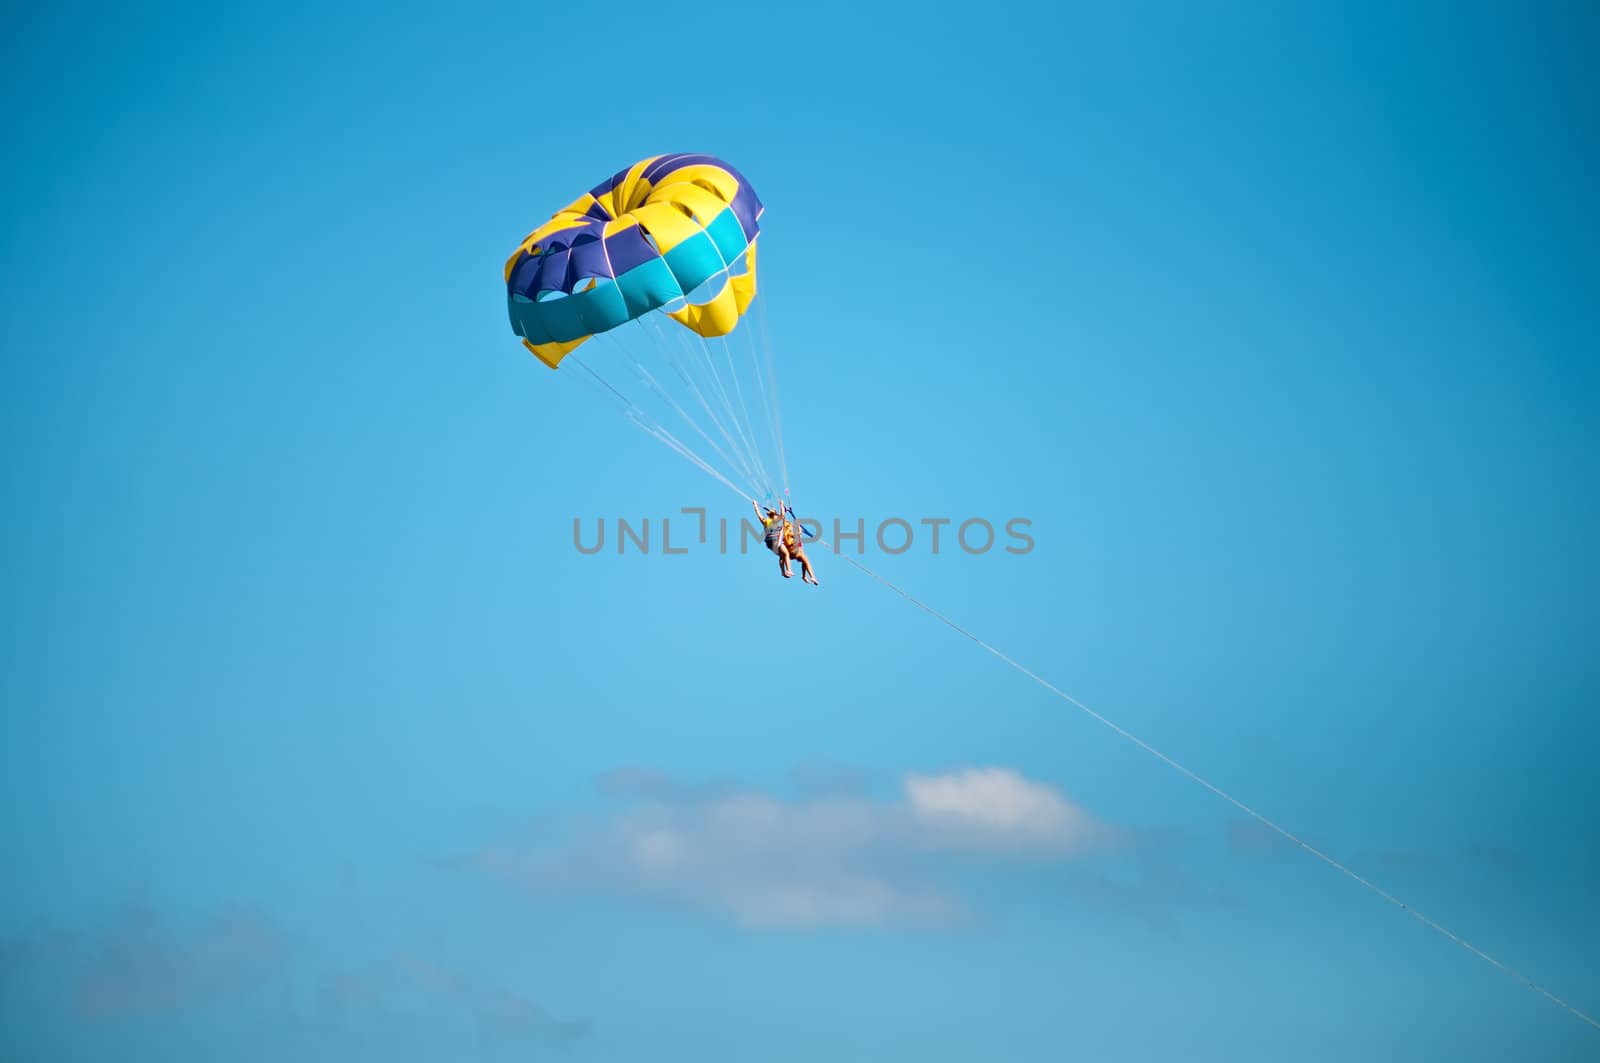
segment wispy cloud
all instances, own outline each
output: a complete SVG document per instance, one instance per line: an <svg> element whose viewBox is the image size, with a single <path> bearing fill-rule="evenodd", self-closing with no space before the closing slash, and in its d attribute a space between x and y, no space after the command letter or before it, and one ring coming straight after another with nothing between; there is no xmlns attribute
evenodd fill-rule
<svg viewBox="0 0 1600 1063"><path fill-rule="evenodd" d="M755 928L804 928L947 923L962 917L967 907L958 893L942 882L951 866L976 860L1069 860L1109 843L1117 833L1056 789L1003 768L976 768L946 773L906 775L895 795L879 799L866 794L859 778L831 770L806 780L792 798L730 785L687 787L658 772L635 768L603 777L601 786L621 807L597 818L570 820L553 840L488 847L466 862L535 892L606 891L650 902L711 911Z"/></svg>
<svg viewBox="0 0 1600 1063"><path fill-rule="evenodd" d="M1468 847L1467 854L1469 858L1484 865L1508 872L1517 872L1523 868L1523 860L1517 851L1508 846L1495 843L1484 843L1480 842Z"/></svg>
<svg viewBox="0 0 1600 1063"><path fill-rule="evenodd" d="M1014 772L988 767L941 775L909 775L905 781L905 792L912 814L929 841L949 847L1022 851L1039 850L1065 855L1085 850L1108 837L1108 831L1081 808L1050 787L1026 779Z"/></svg>
<svg viewBox="0 0 1600 1063"><path fill-rule="evenodd" d="M540 1039L564 1042L588 1036L592 1028L589 1019L558 1019L525 995L502 984L416 953L401 952L365 969L345 972L324 979L319 996L322 1020L339 1024L362 1019L384 1021L392 1015L413 1015L433 1010L470 1020L482 1033L506 1040Z"/></svg>
<svg viewBox="0 0 1600 1063"><path fill-rule="evenodd" d="M0 987L8 990L1 1002L18 1014L33 1014L36 1035L50 1025L62 1036L103 1028L136 1029L140 1037L186 1038L184 1031L210 1030L218 1058L229 1058L241 1029L299 1044L337 1045L344 1028L354 1025L381 1035L396 1030L451 1034L466 1029L521 1054L523 1042L569 1042L590 1034L590 1020L557 1017L505 982L427 957L418 950L369 953L382 958L346 969L323 967L266 913L251 907L232 907L195 922L174 920L139 902L126 906L104 925L64 930L44 926L0 937ZM318 986L314 1003L297 998L297 986ZM226 1023L207 1023L220 1015Z"/></svg>
<svg viewBox="0 0 1600 1063"><path fill-rule="evenodd" d="M92 950L74 985L72 1007L80 1018L97 1021L164 1015L243 994L284 978L290 956L287 940L273 922L254 909L237 909L223 913L191 931L179 933L164 925L148 907L136 906L126 909L113 926L91 945Z"/></svg>
<svg viewBox="0 0 1600 1063"><path fill-rule="evenodd" d="M1142 923L1148 930L1173 940L1182 940L1180 916L1196 910L1236 909L1244 904L1241 898L1219 883L1196 877L1184 855L1192 840L1185 831L1167 827L1145 827L1125 831L1113 859L1065 866L1056 878L1063 893L1097 912Z"/></svg>

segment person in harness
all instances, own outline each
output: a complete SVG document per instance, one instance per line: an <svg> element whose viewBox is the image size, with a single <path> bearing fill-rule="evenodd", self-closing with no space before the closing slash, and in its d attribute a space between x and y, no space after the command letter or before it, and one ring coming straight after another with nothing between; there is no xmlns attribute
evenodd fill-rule
<svg viewBox="0 0 1600 1063"><path fill-rule="evenodd" d="M797 529L797 523L792 523L784 513L769 507L765 509L756 501L752 500L753 507L764 528L764 542L768 549L779 556L780 570L785 578L792 578L791 559L799 562L802 570L802 580L814 586L820 586L805 554Z"/></svg>

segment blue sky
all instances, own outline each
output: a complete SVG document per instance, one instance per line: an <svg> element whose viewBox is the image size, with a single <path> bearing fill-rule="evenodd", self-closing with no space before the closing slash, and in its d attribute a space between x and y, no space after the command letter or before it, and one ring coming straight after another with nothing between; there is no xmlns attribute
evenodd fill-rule
<svg viewBox="0 0 1600 1063"><path fill-rule="evenodd" d="M760 266L796 501L822 516L1032 520L1034 552L866 554L860 560L1099 710L1592 1014L1600 1005L1594 634L1597 440L1594 15L1578 5L984 5L809 5L791 12L617 4L557 11L467 4L258 8L67 6L6 14L1 339L5 351L0 746L0 1011L10 1054L33 1060L703 1059L1578 1059L1600 1052L1600 1034L1302 854L1284 851L1217 800L822 551L820 591L780 580L767 556L578 554L573 519L745 513L739 500L522 351L507 327L500 267L526 231L621 165L661 151L709 151L738 165L766 201Z"/></svg>

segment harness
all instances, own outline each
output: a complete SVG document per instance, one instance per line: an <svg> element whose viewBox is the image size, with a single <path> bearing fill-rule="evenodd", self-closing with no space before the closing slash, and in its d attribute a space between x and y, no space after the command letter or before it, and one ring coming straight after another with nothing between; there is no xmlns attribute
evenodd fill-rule
<svg viewBox="0 0 1600 1063"><path fill-rule="evenodd" d="M792 507L785 503L784 510L789 517L793 518L793 526L798 528L801 536L815 539L820 537L820 526L817 534L814 535L806 530Z"/></svg>
<svg viewBox="0 0 1600 1063"><path fill-rule="evenodd" d="M815 535L805 529L798 516L788 502L780 503L778 515L769 520L763 516L764 540L770 548L780 541L792 553L803 546L802 539L809 538L813 540L820 537L820 527Z"/></svg>

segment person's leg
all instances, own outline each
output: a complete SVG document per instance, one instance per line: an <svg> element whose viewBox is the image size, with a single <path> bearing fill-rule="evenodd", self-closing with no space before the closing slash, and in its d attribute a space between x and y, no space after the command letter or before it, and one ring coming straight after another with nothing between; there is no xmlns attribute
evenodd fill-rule
<svg viewBox="0 0 1600 1063"><path fill-rule="evenodd" d="M793 555L801 564L803 580L817 586L821 585L817 581L808 559L803 550L797 552Z"/></svg>
<svg viewBox="0 0 1600 1063"><path fill-rule="evenodd" d="M784 577L789 578L793 575L790 564L791 556L787 548L780 543L778 547L778 551L780 559L780 568Z"/></svg>

